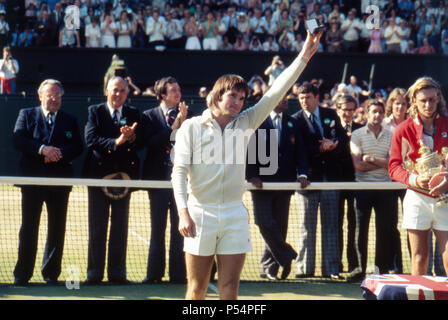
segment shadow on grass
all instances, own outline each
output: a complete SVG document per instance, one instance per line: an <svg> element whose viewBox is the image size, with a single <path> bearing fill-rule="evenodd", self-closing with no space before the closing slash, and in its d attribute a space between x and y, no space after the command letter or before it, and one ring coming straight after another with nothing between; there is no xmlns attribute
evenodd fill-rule
<svg viewBox="0 0 448 320"><path fill-rule="evenodd" d="M0 300L7 300L184 300L186 285L168 283L148 285L137 284L118 286L109 285L87 286L80 284L79 289L67 289L64 283L57 286L49 286L45 284L32 284L26 287L14 286L10 284L0 284ZM342 282L334 282L322 280L302 280L298 281L278 282L251 282L241 281L238 299L245 300L362 300L362 291L359 284L350 284ZM214 300L218 299L217 291L208 289L207 299Z"/></svg>

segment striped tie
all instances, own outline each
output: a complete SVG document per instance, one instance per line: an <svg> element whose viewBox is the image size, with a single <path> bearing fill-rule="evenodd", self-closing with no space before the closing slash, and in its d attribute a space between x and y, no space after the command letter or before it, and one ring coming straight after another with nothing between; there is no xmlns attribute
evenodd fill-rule
<svg viewBox="0 0 448 320"><path fill-rule="evenodd" d="M53 112L49 112L47 116L47 122L49 130L50 132L53 128L54 126L54 114Z"/></svg>

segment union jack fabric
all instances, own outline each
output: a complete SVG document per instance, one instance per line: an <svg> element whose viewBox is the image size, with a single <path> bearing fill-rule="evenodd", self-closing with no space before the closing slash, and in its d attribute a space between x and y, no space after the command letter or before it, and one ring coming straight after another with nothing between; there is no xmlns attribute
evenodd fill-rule
<svg viewBox="0 0 448 320"><path fill-rule="evenodd" d="M364 290L363 297L368 300L448 300L448 281L447 277L424 276L398 275L372 275L363 280L361 287Z"/></svg>

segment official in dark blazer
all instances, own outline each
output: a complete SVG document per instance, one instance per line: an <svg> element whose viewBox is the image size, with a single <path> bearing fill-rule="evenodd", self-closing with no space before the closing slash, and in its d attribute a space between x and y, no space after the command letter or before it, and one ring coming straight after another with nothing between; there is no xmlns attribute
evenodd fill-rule
<svg viewBox="0 0 448 320"><path fill-rule="evenodd" d="M305 145L295 119L285 113L288 108L288 101L285 97L257 130L250 143L251 147L248 150L247 180L261 190L264 182L294 182L299 181L304 188L308 185L307 175L308 167ZM281 279L286 279L291 271L291 263L297 256L297 252L286 242L289 214L290 201L293 191L253 190L252 194L255 222L258 226L265 242L265 248L260 263L260 277L276 280L279 266L283 267ZM270 159L269 164L260 164L260 157L266 157ZM261 143L265 143L265 148L259 148ZM266 150L266 154L259 154L264 152L260 150ZM268 170L273 172L262 172Z"/></svg>
<svg viewBox="0 0 448 320"><path fill-rule="evenodd" d="M347 221L347 232L346 253L348 264L348 271L353 270L358 264L355 242L356 216L354 205L354 194L353 190L341 190L340 194L338 211L339 211L338 217L339 239L340 246L339 251L340 258L342 262L342 256L344 244L343 237L343 231L344 215L346 215ZM340 119L342 127L343 127L347 135L347 139L346 150L339 159L342 170L342 181L349 182L355 182L355 171L352 158L350 152L350 145L349 145L351 134L353 131L363 126L362 125L353 121L357 104L357 100L349 95L340 96L335 102L336 111ZM341 261L340 271L343 272L343 266ZM348 210L344 210L346 206Z"/></svg>
<svg viewBox="0 0 448 320"><path fill-rule="evenodd" d="M329 108L325 108L318 106L318 88L309 83L303 83L298 90L299 103L303 109L292 115L297 121L306 145L309 167L308 177L311 182L336 181L341 181L343 174L343 169L338 159L346 153L347 136L335 111ZM315 255L317 212L320 204L322 245L322 276L334 279L339 279L340 260L339 255L338 214L339 191L335 190L325 190L321 191L298 191L299 209L299 220L300 228L305 228L299 232L298 255L296 277L302 277L313 276L315 271Z"/></svg>
<svg viewBox="0 0 448 320"><path fill-rule="evenodd" d="M121 172L126 174L132 179L139 179L139 159L137 152L141 145L141 115L138 109L124 105L129 91L128 83L120 77L114 77L109 80L106 91L107 102L88 107L88 119L85 129L85 139L88 150L83 169L84 176L90 178L102 178L111 174ZM86 284L97 284L101 282L104 275L106 244L109 216L109 209L111 223L108 247L108 282L116 284L125 284L129 282L126 278L126 257L130 193L118 199L109 196L99 187L88 187L89 232L88 263Z"/></svg>
<svg viewBox="0 0 448 320"><path fill-rule="evenodd" d="M51 78L42 82L37 93L42 106L20 110L15 126L13 136L15 148L21 152L20 165L21 176L44 177L73 177L72 160L81 155L83 147L77 120L74 116L60 109L62 101L63 88L60 82ZM26 285L32 277L36 257L40 216L43 203L46 204L48 216L48 232L41 272L45 281L50 284L56 284L61 271L61 263L63 252L68 200L71 187L57 186L43 186L21 185L22 199L22 223L19 235L19 243L18 260L14 271L15 285Z"/></svg>
<svg viewBox="0 0 448 320"><path fill-rule="evenodd" d="M179 85L174 77L166 77L157 81L154 88L160 104L158 107L143 111L144 133L144 139L147 150L143 168L143 180L162 180L166 181L171 179L173 150L175 133L182 123L188 116L188 107L181 101L181 93ZM160 283L165 273L166 260L165 239L165 233L169 209L170 216L169 276L170 282L186 283L186 273L183 246L183 238L178 231L178 213L172 189L150 189L148 192L150 203L151 233L146 279L142 283Z"/></svg>

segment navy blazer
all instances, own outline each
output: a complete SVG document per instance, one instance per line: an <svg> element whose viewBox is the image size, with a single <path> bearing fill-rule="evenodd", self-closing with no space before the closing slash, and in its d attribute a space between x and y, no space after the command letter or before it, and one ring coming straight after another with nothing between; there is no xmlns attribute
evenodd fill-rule
<svg viewBox="0 0 448 320"><path fill-rule="evenodd" d="M145 146L147 147L146 155L143 166L143 171L142 178L148 180L170 180L167 176L172 168L169 161L169 150L171 142L171 135L173 131L169 125L168 125L161 106L160 106L144 111L142 116L143 120L144 133L143 134ZM188 112L188 119L192 116L191 112Z"/></svg>
<svg viewBox="0 0 448 320"><path fill-rule="evenodd" d="M348 139L345 131L342 126L339 118L335 110L328 108L319 107L320 119L325 138L335 141L339 141L337 147L333 151L321 153L319 149L320 145L319 141L320 135L316 133L310 120L302 109L291 116L297 120L299 129L301 132L307 149L308 161L310 168L308 175L309 181L323 181L324 177L329 181L343 181L343 168L340 162L340 157L347 157L347 147Z"/></svg>
<svg viewBox="0 0 448 320"><path fill-rule="evenodd" d="M54 127L50 132L41 106L20 110L14 129L13 136L14 147L21 152L20 164L20 171L23 176L46 177L73 177L72 161L82 153L83 145L76 117L61 109L56 114ZM38 154L39 148L43 145L52 146L60 149L62 154L62 158L59 162L44 163L44 156Z"/></svg>
<svg viewBox="0 0 448 320"><path fill-rule="evenodd" d="M308 164L307 153L302 135L298 128L296 119L293 118L285 113L283 113L282 120L280 143L278 151L278 170L273 175L260 175L260 169L264 167L267 168L270 164L260 164L259 145L261 139L265 140L266 147L266 156L269 157L270 153L270 130L275 129L275 127L270 116L264 121L256 131L251 143L256 143L256 163L248 163L246 171L246 176L248 180L254 177L259 177L262 181L269 182L291 182L297 180L298 175L308 173ZM248 148L248 162L253 157L250 153L252 148ZM260 130L265 130L263 135Z"/></svg>
<svg viewBox="0 0 448 320"><path fill-rule="evenodd" d="M133 179L139 179L140 162L137 152L142 146L142 133L141 113L137 108L124 105L122 109L122 115L120 121L120 125L127 125L131 126L134 122L138 123L136 130L136 139L132 142L126 142L119 146L115 146L115 139L121 135L119 127L115 126L106 104L101 104L89 106L88 111L88 119L85 128L85 138L88 151L85 160L83 170L83 176L91 178L101 178L109 174L119 172L125 172Z"/></svg>

